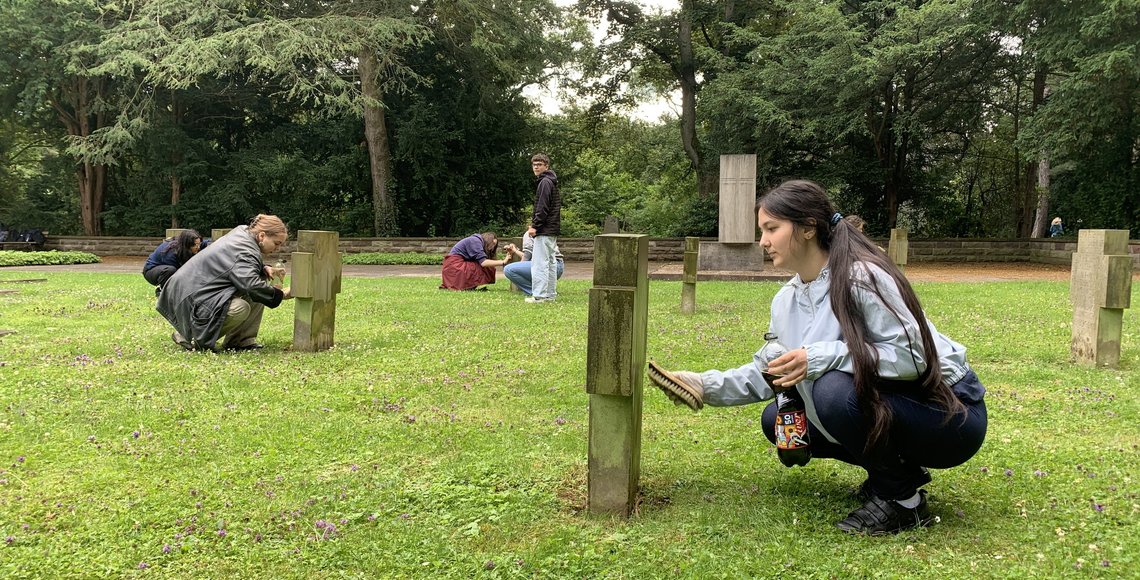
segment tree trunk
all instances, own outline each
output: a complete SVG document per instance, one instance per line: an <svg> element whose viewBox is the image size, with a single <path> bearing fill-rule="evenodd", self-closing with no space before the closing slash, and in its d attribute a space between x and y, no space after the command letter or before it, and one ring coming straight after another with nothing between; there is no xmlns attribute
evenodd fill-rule
<svg viewBox="0 0 1140 580"><path fill-rule="evenodd" d="M171 183L171 223L170 227L175 229L180 228L177 212L177 205L179 201L182 190L182 186L180 178L175 175L171 175L170 179Z"/></svg>
<svg viewBox="0 0 1140 580"><path fill-rule="evenodd" d="M171 172L170 176L171 188L171 228L179 229L178 206L183 189L183 185L180 178L177 174L178 168L184 159L182 153L175 153L171 155ZM182 114L182 106L175 93L171 90L171 109L172 125L175 127L180 127Z"/></svg>
<svg viewBox="0 0 1140 580"><path fill-rule="evenodd" d="M76 173L80 197L81 216L85 235L90 236L101 236L101 217L106 181L106 166L84 162L76 167Z"/></svg>
<svg viewBox="0 0 1140 580"><path fill-rule="evenodd" d="M66 128L69 135L86 138L91 135L93 130L106 126L105 112L98 112L92 116L90 112L93 104L104 98L104 86L101 80L82 77L74 77L69 84L64 86L59 97L53 96L49 97L49 102ZM80 200L81 218L85 236L102 236L101 223L101 214L103 207L106 185L106 166L84 161L78 162L75 169Z"/></svg>
<svg viewBox="0 0 1140 580"><path fill-rule="evenodd" d="M394 205L389 185L392 181L391 166L391 153L388 139L385 114L379 84L379 62L373 50L365 49L359 57L359 72L361 80L362 93L368 100L364 108L364 131L369 153L370 169L372 185L374 232L376 236L395 236L399 233L395 217Z"/></svg>
<svg viewBox="0 0 1140 580"><path fill-rule="evenodd" d="M1049 221L1050 165L1047 151L1041 151L1039 160L1033 164L1032 172L1027 172L1027 177L1032 176L1036 179L1027 180L1026 187L1031 198L1036 197L1034 217L1031 230L1028 236L1036 238L1045 237ZM1046 78L1047 72L1043 67L1037 67L1034 76L1032 104L1031 111L1035 112L1043 105L1047 94Z"/></svg>
<svg viewBox="0 0 1140 580"><path fill-rule="evenodd" d="M676 71L682 94L681 134L683 148L697 177L699 195L705 197L713 194L719 187L719 179L710 178L704 165L697 134L697 121L695 99L699 88L696 78L696 66L692 43L692 21L694 10L693 0L684 0L679 16L678 29L678 60L676 66Z"/></svg>

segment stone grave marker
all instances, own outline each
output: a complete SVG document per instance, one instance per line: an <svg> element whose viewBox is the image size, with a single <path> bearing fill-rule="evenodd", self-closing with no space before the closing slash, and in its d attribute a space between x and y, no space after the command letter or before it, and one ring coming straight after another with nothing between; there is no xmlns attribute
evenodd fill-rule
<svg viewBox="0 0 1140 580"><path fill-rule="evenodd" d="M902 228L892 228L887 251L889 259L903 271L907 264L909 251L908 234L907 230Z"/></svg>
<svg viewBox="0 0 1140 580"><path fill-rule="evenodd" d="M338 250L339 236L337 232L302 230L298 232L297 249L292 255L293 264L290 290L296 301L294 323L293 350L307 352L323 351L333 346L335 324L336 296L341 290L341 256Z"/></svg>
<svg viewBox="0 0 1140 580"><path fill-rule="evenodd" d="M764 254L756 240L756 154L741 154L737 155L721 155L720 162L718 242L702 242L699 253L699 270L704 271L727 271L758 272L763 270Z"/></svg>
<svg viewBox="0 0 1140 580"><path fill-rule="evenodd" d="M1123 311L1130 306L1132 265L1128 250L1128 230L1103 230L1081 229L1078 234L1078 247L1072 256L1070 296L1073 307L1071 350L1074 360L1080 363L1116 368L1119 363L1121 348Z"/></svg>
<svg viewBox="0 0 1140 580"><path fill-rule="evenodd" d="M589 398L588 484L588 511L593 514L615 514L628 517L636 504L640 465L642 398L646 359L646 337L648 309L648 235L606 234L595 237L593 285L589 292L586 388Z"/></svg>
<svg viewBox="0 0 1140 580"><path fill-rule="evenodd" d="M698 237L686 237L683 258L682 289L680 311L684 314L694 314L696 307L696 288L700 241Z"/></svg>

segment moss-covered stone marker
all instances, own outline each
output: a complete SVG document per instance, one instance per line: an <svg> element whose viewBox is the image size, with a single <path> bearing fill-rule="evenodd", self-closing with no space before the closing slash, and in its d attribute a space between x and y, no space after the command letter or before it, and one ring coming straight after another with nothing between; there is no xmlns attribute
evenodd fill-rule
<svg viewBox="0 0 1140 580"><path fill-rule="evenodd" d="M1078 234L1078 247L1072 256L1070 298L1073 305L1071 352L1076 362L1116 368L1120 361L1123 310L1130 306L1132 266L1128 250L1128 230L1103 230L1081 229Z"/></svg>
<svg viewBox="0 0 1140 580"><path fill-rule="evenodd" d="M338 250L339 236L337 232L302 230L298 232L297 250L292 255L293 264L291 286L292 295L296 298L293 349L298 351L313 352L326 350L333 346L335 325L336 296L341 290L341 256Z"/></svg>
<svg viewBox="0 0 1140 580"><path fill-rule="evenodd" d="M635 507L638 487L641 440L642 392L645 371L648 292L648 235L607 234L595 237L593 285L589 292L586 389L589 396L588 509L591 514L614 514L627 518Z"/></svg>

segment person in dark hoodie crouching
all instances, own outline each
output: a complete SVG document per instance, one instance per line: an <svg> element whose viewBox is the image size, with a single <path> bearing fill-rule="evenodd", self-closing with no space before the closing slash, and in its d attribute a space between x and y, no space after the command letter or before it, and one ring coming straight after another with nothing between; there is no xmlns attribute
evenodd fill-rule
<svg viewBox="0 0 1140 580"><path fill-rule="evenodd" d="M155 308L176 328L171 339L186 350L218 350L217 343L224 337L223 349L233 351L254 350L264 348L256 341L265 305L274 309L284 300L292 298L289 288L271 285L270 280L285 276L284 268L271 268L264 263L264 257L280 250L286 243L288 230L277 216L260 214L247 226L239 226L203 250L174 273L167 281Z"/></svg>
<svg viewBox="0 0 1140 580"><path fill-rule="evenodd" d="M185 229L176 236L163 241L149 256L143 268L143 276L152 286L161 287L171 275L191 258L199 252L201 248L207 246L197 231L190 229Z"/></svg>

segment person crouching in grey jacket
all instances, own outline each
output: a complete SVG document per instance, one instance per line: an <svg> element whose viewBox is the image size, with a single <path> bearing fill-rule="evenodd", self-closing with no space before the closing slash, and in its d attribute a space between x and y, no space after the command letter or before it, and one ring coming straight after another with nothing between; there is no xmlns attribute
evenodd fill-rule
<svg viewBox="0 0 1140 580"><path fill-rule="evenodd" d="M279 250L286 243L288 232L283 222L277 216L260 214L247 226L239 226L211 244L180 268L168 279L159 296L156 309L176 328L171 340L186 350L218 350L217 342L224 336L223 349L234 351L262 349L256 340L265 306L275 308L284 300L292 298L290 289L271 285L270 279L284 276L284 268L274 269L264 264L263 257Z"/></svg>

